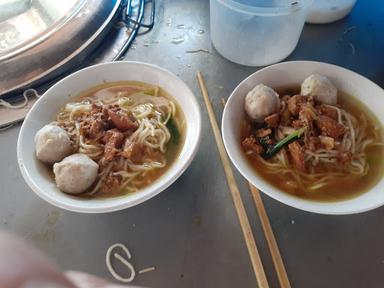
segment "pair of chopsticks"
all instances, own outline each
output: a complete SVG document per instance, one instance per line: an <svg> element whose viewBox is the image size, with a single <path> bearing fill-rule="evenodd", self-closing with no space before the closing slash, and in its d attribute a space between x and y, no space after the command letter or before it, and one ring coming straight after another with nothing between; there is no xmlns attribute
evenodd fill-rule
<svg viewBox="0 0 384 288"><path fill-rule="evenodd" d="M197 76L199 84L206 106L216 142L222 163L233 200L248 250L250 258L259 288L268 288L269 286L260 256L244 206L231 166L230 162L225 150L224 145L212 105L209 98L208 93L202 74L198 71ZM251 192L262 226L266 238L273 262L279 281L281 287L286 288L291 288L290 284L280 253L279 249L270 224L269 220L258 189L249 183Z"/></svg>

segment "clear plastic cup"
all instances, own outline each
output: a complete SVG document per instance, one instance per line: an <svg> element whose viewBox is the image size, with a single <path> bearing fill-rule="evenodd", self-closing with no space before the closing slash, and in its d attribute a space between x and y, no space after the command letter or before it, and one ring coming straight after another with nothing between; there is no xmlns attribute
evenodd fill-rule
<svg viewBox="0 0 384 288"><path fill-rule="evenodd" d="M218 52L226 58L236 63L249 66L263 66L272 64L282 60L292 53L296 46L306 19L309 6L312 4L313 0L210 0L210 30L212 43Z"/></svg>

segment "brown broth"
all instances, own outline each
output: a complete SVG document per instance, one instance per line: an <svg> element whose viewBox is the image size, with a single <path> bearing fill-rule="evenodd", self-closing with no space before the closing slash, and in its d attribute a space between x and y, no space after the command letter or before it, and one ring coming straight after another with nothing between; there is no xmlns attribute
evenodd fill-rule
<svg viewBox="0 0 384 288"><path fill-rule="evenodd" d="M137 187L139 190L153 183L167 171L177 159L181 151L185 141L186 122L183 112L175 99L171 95L161 88L159 86L158 96L162 96L171 100L175 103L177 110L174 118L177 122L178 129L180 134L180 138L177 144L171 139L167 145L167 149L165 155L168 164L162 168L154 169L150 171L141 179L137 178L137 180L145 180L142 184L138 184ZM83 92L75 98L79 100L86 97L104 100L115 98L117 93L121 92L124 97L153 88L153 86L142 82L130 81L122 81L118 82L109 82L95 86ZM123 189L122 191L115 191L111 193L103 193L100 191L93 195L81 194L78 197L87 198L101 198L123 196L132 192Z"/></svg>
<svg viewBox="0 0 384 288"><path fill-rule="evenodd" d="M384 146L372 146L366 149L367 160L369 167L368 173L364 176L348 175L331 182L327 185L314 191L309 191L304 187L295 188L286 184L290 181L294 181L293 177L289 175L284 175L273 173L268 173L269 168L255 155L245 155L250 165L256 173L260 175L271 184L282 191L298 197L316 201L329 202L344 200L356 197L367 191L379 182L384 175ZM361 119L361 115L365 115L368 120L367 136L372 136L377 132L380 138L383 143L384 137L383 128L376 116L362 103L357 99L345 93L339 92L338 99L340 106L358 119ZM283 87L275 90L282 96L288 94L290 95L299 94L300 87ZM241 136L243 140L247 135L247 120L244 120L241 125Z"/></svg>

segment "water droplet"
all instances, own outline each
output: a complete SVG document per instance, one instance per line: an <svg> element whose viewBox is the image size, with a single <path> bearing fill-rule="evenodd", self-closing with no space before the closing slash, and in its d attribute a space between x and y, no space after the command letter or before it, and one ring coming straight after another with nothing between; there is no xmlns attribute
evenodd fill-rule
<svg viewBox="0 0 384 288"><path fill-rule="evenodd" d="M198 34L204 34L205 32L205 30L201 29L199 31L198 29Z"/></svg>
<svg viewBox="0 0 384 288"><path fill-rule="evenodd" d="M181 56L176 56L177 59L181 59Z"/></svg>
<svg viewBox="0 0 384 288"><path fill-rule="evenodd" d="M192 66L189 64L186 66L189 68Z"/></svg>
<svg viewBox="0 0 384 288"><path fill-rule="evenodd" d="M90 12L90 10L86 9L84 10L77 15L76 18L80 18L84 16L84 15L88 15Z"/></svg>
<svg viewBox="0 0 384 288"><path fill-rule="evenodd" d="M115 28L119 28L118 29L126 26L126 24L122 21L120 21L115 24Z"/></svg>
<svg viewBox="0 0 384 288"><path fill-rule="evenodd" d="M184 29L185 27L185 25L183 24L178 24L177 26L176 24L176 29Z"/></svg>
<svg viewBox="0 0 384 288"><path fill-rule="evenodd" d="M168 17L166 23L166 24L169 28L172 24L172 18L170 17Z"/></svg>
<svg viewBox="0 0 384 288"><path fill-rule="evenodd" d="M172 39L171 43L176 44L180 44L184 42L185 40L184 36L180 36L176 37L172 38Z"/></svg>

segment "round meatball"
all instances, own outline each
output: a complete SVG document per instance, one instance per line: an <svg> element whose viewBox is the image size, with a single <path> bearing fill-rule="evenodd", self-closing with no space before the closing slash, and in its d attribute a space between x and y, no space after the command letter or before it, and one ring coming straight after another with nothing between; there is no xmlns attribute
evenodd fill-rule
<svg viewBox="0 0 384 288"><path fill-rule="evenodd" d="M271 88L263 84L260 84L255 87L246 95L245 100L245 110L250 117L257 122L262 123L265 117L269 116L271 114L278 112L280 104L279 95Z"/></svg>
<svg viewBox="0 0 384 288"><path fill-rule="evenodd" d="M327 77L317 74L313 74L306 78L303 82L301 86L301 94L305 96L313 96L316 101L324 104L333 105L337 105L337 89Z"/></svg>
<svg viewBox="0 0 384 288"><path fill-rule="evenodd" d="M35 138L36 155L39 160L46 163L54 163L60 161L65 157L69 155L72 151L72 147L70 139L66 131L60 127L56 126L57 125L47 124L37 132Z"/></svg>
<svg viewBox="0 0 384 288"><path fill-rule="evenodd" d="M93 184L96 179L98 171L99 165L86 155L84 154L78 153L69 156L65 158L60 162L54 164L53 169L55 176L55 180L58 187L61 191L71 194L77 194L81 193L85 191Z"/></svg>

